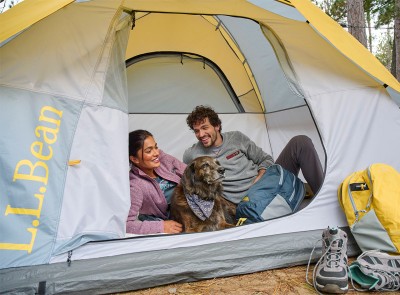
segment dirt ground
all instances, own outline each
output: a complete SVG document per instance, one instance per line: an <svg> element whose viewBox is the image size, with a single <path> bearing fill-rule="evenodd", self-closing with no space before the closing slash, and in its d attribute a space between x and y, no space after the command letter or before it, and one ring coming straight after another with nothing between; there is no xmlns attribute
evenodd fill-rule
<svg viewBox="0 0 400 295"><path fill-rule="evenodd" d="M306 281L306 273L307 265L265 271L251 274L205 280L197 282L174 284L135 291L129 292L119 293L125 295L172 295L176 294L183 295L214 295L221 294L244 295L295 295L319 294ZM367 294L364 292L358 292L354 290L349 290L348 294ZM312 272L313 266L310 266L309 280L312 280ZM383 292L375 292L372 294L383 294ZM352 288L350 284L348 288Z"/></svg>

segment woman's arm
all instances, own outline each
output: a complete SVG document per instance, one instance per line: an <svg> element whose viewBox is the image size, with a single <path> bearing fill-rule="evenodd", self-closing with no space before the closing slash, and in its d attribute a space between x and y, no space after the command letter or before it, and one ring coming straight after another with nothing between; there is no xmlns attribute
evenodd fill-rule
<svg viewBox="0 0 400 295"><path fill-rule="evenodd" d="M184 171L187 165L178 159L173 156L163 152L163 160L167 162L170 162L175 169L175 174L182 178L183 174Z"/></svg>
<svg viewBox="0 0 400 295"><path fill-rule="evenodd" d="M174 165L176 169L176 174L181 178L182 178L184 171L187 165L179 160L175 158L174 157L175 161L174 159Z"/></svg>
<svg viewBox="0 0 400 295"><path fill-rule="evenodd" d="M139 234L164 233L164 221L160 220L161 221L140 221L138 218L143 202L143 198L144 196L143 191L135 186L131 183L130 193L131 199L131 205L127 220L126 227L126 232L129 233Z"/></svg>

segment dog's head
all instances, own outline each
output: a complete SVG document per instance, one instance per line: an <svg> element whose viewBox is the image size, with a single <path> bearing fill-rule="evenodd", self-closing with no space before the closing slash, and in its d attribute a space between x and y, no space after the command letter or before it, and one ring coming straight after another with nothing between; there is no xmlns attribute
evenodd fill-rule
<svg viewBox="0 0 400 295"><path fill-rule="evenodd" d="M222 185L221 183L224 178L225 170L216 159L207 156L203 156L195 159L187 166L182 177L181 182L185 191L190 194L196 194L200 197L207 198L214 198L214 194L209 192L213 191L219 193L222 189Z"/></svg>

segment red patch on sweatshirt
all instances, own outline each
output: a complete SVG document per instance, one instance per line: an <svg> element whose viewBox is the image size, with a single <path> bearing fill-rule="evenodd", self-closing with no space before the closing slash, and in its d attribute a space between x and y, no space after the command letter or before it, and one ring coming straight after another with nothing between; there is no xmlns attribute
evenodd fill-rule
<svg viewBox="0 0 400 295"><path fill-rule="evenodd" d="M228 160L238 155L240 152L238 149L237 151L236 151L233 153L227 156L226 157L227 161Z"/></svg>

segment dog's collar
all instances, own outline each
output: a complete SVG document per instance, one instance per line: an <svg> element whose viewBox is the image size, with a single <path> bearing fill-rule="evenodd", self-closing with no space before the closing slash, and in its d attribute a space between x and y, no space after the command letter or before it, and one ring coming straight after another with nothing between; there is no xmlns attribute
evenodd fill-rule
<svg viewBox="0 0 400 295"><path fill-rule="evenodd" d="M211 215L214 204L214 200L205 200L199 197L196 194L190 195L186 193L185 192L185 196L189 205L189 206L193 212L197 217L203 221L210 217Z"/></svg>

